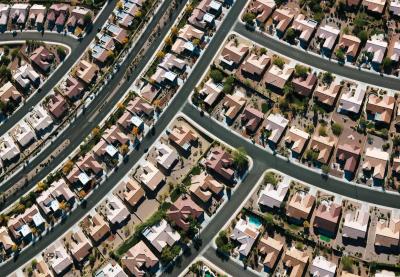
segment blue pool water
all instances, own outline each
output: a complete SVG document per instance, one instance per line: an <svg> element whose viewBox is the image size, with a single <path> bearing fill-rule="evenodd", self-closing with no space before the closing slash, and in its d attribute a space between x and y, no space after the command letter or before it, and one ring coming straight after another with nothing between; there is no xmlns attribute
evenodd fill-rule
<svg viewBox="0 0 400 277"><path fill-rule="evenodd" d="M249 215L248 217L247 215L249 223L254 226L254 227L258 229L262 224L261 220L257 217L252 215Z"/></svg>

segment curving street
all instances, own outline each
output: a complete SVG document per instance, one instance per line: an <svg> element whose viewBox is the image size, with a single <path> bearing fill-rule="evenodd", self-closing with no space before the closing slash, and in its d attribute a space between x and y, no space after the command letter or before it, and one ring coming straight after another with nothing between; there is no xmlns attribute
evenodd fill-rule
<svg viewBox="0 0 400 277"><path fill-rule="evenodd" d="M87 48L94 38L97 33L96 30L102 27L112 12L116 2L116 0L110 0L104 9L93 24L92 31L85 36L80 42L72 37L62 34L46 32L43 35L39 32L18 32L14 38L11 33L5 33L0 35L2 41L23 40L27 40L50 41L65 44L71 47L72 53L66 58L64 62L60 64L54 73L47 79L43 85L40 93L34 93L25 103L0 125L0 137L11 128L30 111L31 108L39 103L56 85L60 81L64 75L68 73L77 60Z"/></svg>
<svg viewBox="0 0 400 277"><path fill-rule="evenodd" d="M265 170L273 168L315 186L345 196L374 204L400 209L398 195L370 189L366 187L351 185L336 179L324 177L316 171L308 170L262 150L257 146L232 131L222 127L207 116L202 116L198 110L187 102L201 75L207 70L219 48L232 29L242 35L276 52L312 66L355 80L397 90L400 86L400 80L358 70L340 65L269 38L259 33L249 31L240 23L235 23L247 1L238 0L232 7L194 69L155 125L153 134L148 134L143 140L138 150L133 151L125 162L102 184L96 188L83 204L73 211L58 225L15 258L0 265L0 276L6 276L38 254L77 222L107 194L132 168L143 155L146 149L150 148L158 136L163 133L177 113L181 111L207 131L233 147L243 146L254 162L253 167L246 178L231 197L212 219L198 237L202 243L199 247L190 246L187 252L179 259L179 263L162 275L178 276L198 255L202 255L234 276L240 271L240 276L256 276L252 272L246 271L237 263L221 260L209 244L230 218L240 202L242 203ZM127 81L124 76L131 63L139 55L161 18L167 12L172 0L166 0L155 14L116 74L98 94L89 106L55 141L19 172L1 185L3 191L9 188L49 156L62 143L67 140L71 142L65 149L30 180L22 190L7 199L1 208L3 208L15 201L53 170L72 153L117 103L130 86L132 81L137 78L173 24L172 20L160 29L160 33L147 49ZM111 0L96 22L92 32L87 35L80 44L75 41L64 42L73 49L71 54L55 73L46 81L41 92L30 98L25 105L9 118L0 128L0 136L4 133L29 111L30 107L38 103L42 98L62 77L86 48L95 35L97 27L103 25L116 2ZM55 34L45 33L42 39L57 42L62 39L69 40L70 38ZM183 9L187 0L182 0L169 18L174 19ZM29 37L30 33L18 33L17 37L12 37L13 40L26 39L39 39Z"/></svg>
<svg viewBox="0 0 400 277"><path fill-rule="evenodd" d="M233 30L241 35L263 46L264 47L298 61L307 65L337 74L349 79L362 82L376 86L397 90L400 88L400 79L393 77L384 76L374 73L347 66L343 66L337 63L336 61L327 59L307 52L296 47L288 45L287 43L271 38L266 35L259 32L251 31L246 28L244 24L237 22L236 23Z"/></svg>

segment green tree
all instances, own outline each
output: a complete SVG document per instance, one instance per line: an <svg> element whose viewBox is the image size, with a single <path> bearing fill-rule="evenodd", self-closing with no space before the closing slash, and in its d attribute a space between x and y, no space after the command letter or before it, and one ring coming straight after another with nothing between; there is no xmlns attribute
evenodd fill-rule
<svg viewBox="0 0 400 277"><path fill-rule="evenodd" d="M321 166L321 169L324 174L328 174L330 170L329 166L324 164L324 165Z"/></svg>
<svg viewBox="0 0 400 277"><path fill-rule="evenodd" d="M351 257L347 256L342 256L341 263L343 267L343 271L344 270L350 273L354 272L353 271L352 269L353 267L353 261Z"/></svg>
<svg viewBox="0 0 400 277"><path fill-rule="evenodd" d="M172 247L167 246L162 250L161 257L161 261L163 264L167 264L169 263L179 255L181 250L180 246L176 245L175 245Z"/></svg>
<svg viewBox="0 0 400 277"><path fill-rule="evenodd" d="M382 62L382 66L385 72L390 72L392 68L392 61L389 57L385 57Z"/></svg>
<svg viewBox="0 0 400 277"><path fill-rule="evenodd" d="M335 52L335 55L339 61L344 61L345 59L345 55L344 51L340 48Z"/></svg>
<svg viewBox="0 0 400 277"><path fill-rule="evenodd" d="M273 62L273 64L277 66L281 69L283 69L284 65L285 65L285 63L284 59L280 57L276 57Z"/></svg>
<svg viewBox="0 0 400 277"><path fill-rule="evenodd" d="M64 60L66 56L66 52L63 47L58 46L56 50L57 54L60 59L60 60Z"/></svg>
<svg viewBox="0 0 400 277"><path fill-rule="evenodd" d="M254 21L256 17L255 14L251 13L245 13L243 17L243 21L247 23L248 24L253 25Z"/></svg>
<svg viewBox="0 0 400 277"><path fill-rule="evenodd" d="M223 79L224 76L223 75L221 71L217 69L213 69L212 71L211 69L210 76L215 83L221 83Z"/></svg>
<svg viewBox="0 0 400 277"><path fill-rule="evenodd" d="M286 40L290 43L294 43L296 37L296 33L294 29L292 28L288 28L287 32L286 33Z"/></svg>
<svg viewBox="0 0 400 277"><path fill-rule="evenodd" d="M322 81L326 84L330 85L333 81L334 77L333 77L332 73L328 72L324 72L322 76Z"/></svg>
<svg viewBox="0 0 400 277"><path fill-rule="evenodd" d="M364 44L365 44L368 39L368 32L364 30L363 30L359 32L357 36L358 36L358 37L361 41L362 46Z"/></svg>
<svg viewBox="0 0 400 277"><path fill-rule="evenodd" d="M243 170L247 165L247 154L245 149L243 148L245 147L240 147L236 149L233 154L233 161L235 165L239 170Z"/></svg>
<svg viewBox="0 0 400 277"><path fill-rule="evenodd" d="M332 127L332 131L335 136L340 136L341 132L342 134L343 126L341 124L337 123L333 123L331 127Z"/></svg>
<svg viewBox="0 0 400 277"><path fill-rule="evenodd" d="M308 74L309 70L308 67L307 67L303 65L297 64L295 67L295 76L298 77L306 78Z"/></svg>

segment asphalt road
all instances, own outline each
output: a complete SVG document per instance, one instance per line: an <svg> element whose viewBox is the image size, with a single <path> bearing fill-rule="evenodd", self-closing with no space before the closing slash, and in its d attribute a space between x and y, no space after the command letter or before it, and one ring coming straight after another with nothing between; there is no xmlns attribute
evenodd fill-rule
<svg viewBox="0 0 400 277"><path fill-rule="evenodd" d="M233 23L239 15L247 1L242 0L238 0L235 5L231 8L229 17L224 21L203 55L196 65L195 72L190 75L179 93L179 96L174 98L160 118L156 123L153 134L148 134L143 140L138 150L131 153L128 160L119 167L103 184L96 188L86 201L84 207L80 206L69 215L62 224L55 226L52 231L44 236L35 244L29 247L17 258L0 265L0 276L6 276L25 263L44 249L58 238L69 228L81 219L89 210L97 205L106 194L110 192L119 181L128 173L141 157L144 153L143 149L149 149L157 138L171 122L179 109L183 107L190 94L197 83L199 77L208 67L219 47L230 30ZM79 118L71 127L69 132L64 132L60 139L61 142L66 138L70 138L72 143L61 155L56 158L37 175L41 175L36 181L41 179L65 158L61 156L67 156L92 129L96 124L87 120L90 116L89 109L93 109L96 113L96 106L106 103L102 113L98 117L98 121L118 102L119 98L130 86L130 82L124 82L111 101L105 102L100 95L95 98L98 104L92 103L84 116ZM169 21L167 25L162 28L160 36L153 42L140 62L131 79L134 80L139 73L141 69L148 61L172 25L173 21ZM158 13L154 16L150 25L154 20L156 24L163 13L164 13L170 2L166 0L162 5ZM225 205L225 215L229 217L235 204L233 200ZM182 1L177 9L174 10L173 15L169 18L174 19L183 8L186 1ZM254 175L245 179L249 185L242 187L251 189L251 180L255 181L259 178ZM127 68L123 64L118 74L111 80L117 83L122 77L118 75ZM146 40L148 36L148 31L152 28L147 28L141 39ZM211 237L218 232L210 229L209 233ZM113 91L111 84L111 88L106 87L104 90L107 92ZM130 60L136 49L130 53L129 60ZM141 48L140 40L136 45Z"/></svg>
<svg viewBox="0 0 400 277"><path fill-rule="evenodd" d="M123 64L121 65L119 70L103 89L97 95L87 109L50 145L36 156L32 161L16 174L8 179L0 185L0 190L5 191L11 187L20 180L25 178L30 171L38 166L52 154L57 147L67 140L70 141L69 145L62 150L50 163L41 165L42 170L37 173L22 189L13 195L7 198L0 208L3 209L18 199L22 195L31 189L36 183L44 178L77 148L80 144L100 122L105 116L117 103L125 92L129 89L131 82L126 81L119 87L118 91L110 97L110 93L114 92L124 75L126 71L148 40L152 31L157 25L161 17L166 11L172 0L165 0L157 14L153 16L148 26L136 43L134 47ZM136 68L132 73L130 81L134 80L150 59L154 52L162 41L173 21L169 21L166 27L162 28L160 36L144 51L146 52ZM180 5L179 9L175 10L173 15L176 16L187 0L183 0Z"/></svg>
<svg viewBox="0 0 400 277"><path fill-rule="evenodd" d="M266 48L286 56L292 59L311 66L340 75L348 79L362 82L376 86L397 90L400 88L400 80L397 78L393 78L376 74L371 72L359 70L355 68L340 65L336 61L327 59L308 53L305 51L276 40L271 38L264 34L246 29L245 25L239 22L237 22L234 27L234 31L257 43L262 45Z"/></svg>
<svg viewBox="0 0 400 277"><path fill-rule="evenodd" d="M73 65L80 56L87 48L94 38L97 33L97 29L102 27L115 7L117 0L110 0L105 8L94 23L93 26L92 31L85 36L81 41L81 42L63 34L51 33L44 33L43 35L39 32L17 32L17 34L14 38L11 33L5 33L0 35L1 41L24 40L51 41L66 44L71 47L72 52L51 76L47 79L43 85L40 93L36 93L25 102L21 108L16 111L0 125L0 137L4 134L29 112L31 108L41 101L49 91L53 89L62 78L66 74L70 71Z"/></svg>
<svg viewBox="0 0 400 277"><path fill-rule="evenodd" d="M236 263L229 259L225 259L218 256L216 252L213 248L209 247L203 254L204 258L208 259L210 261L218 267L222 269L228 274L234 277L236 276L245 277L255 277L259 276L250 271L244 269L244 267L239 264Z"/></svg>

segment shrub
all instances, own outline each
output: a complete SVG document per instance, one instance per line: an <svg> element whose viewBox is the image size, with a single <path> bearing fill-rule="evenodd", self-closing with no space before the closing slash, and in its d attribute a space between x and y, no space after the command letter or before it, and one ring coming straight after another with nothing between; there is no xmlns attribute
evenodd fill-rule
<svg viewBox="0 0 400 277"><path fill-rule="evenodd" d="M213 69L212 71L211 69L210 76L215 83L218 83L222 82L224 76L223 75L221 71L217 69Z"/></svg>
<svg viewBox="0 0 400 277"><path fill-rule="evenodd" d="M333 123L332 126L332 131L335 136L339 136L342 132L343 128L341 124L337 123Z"/></svg>

